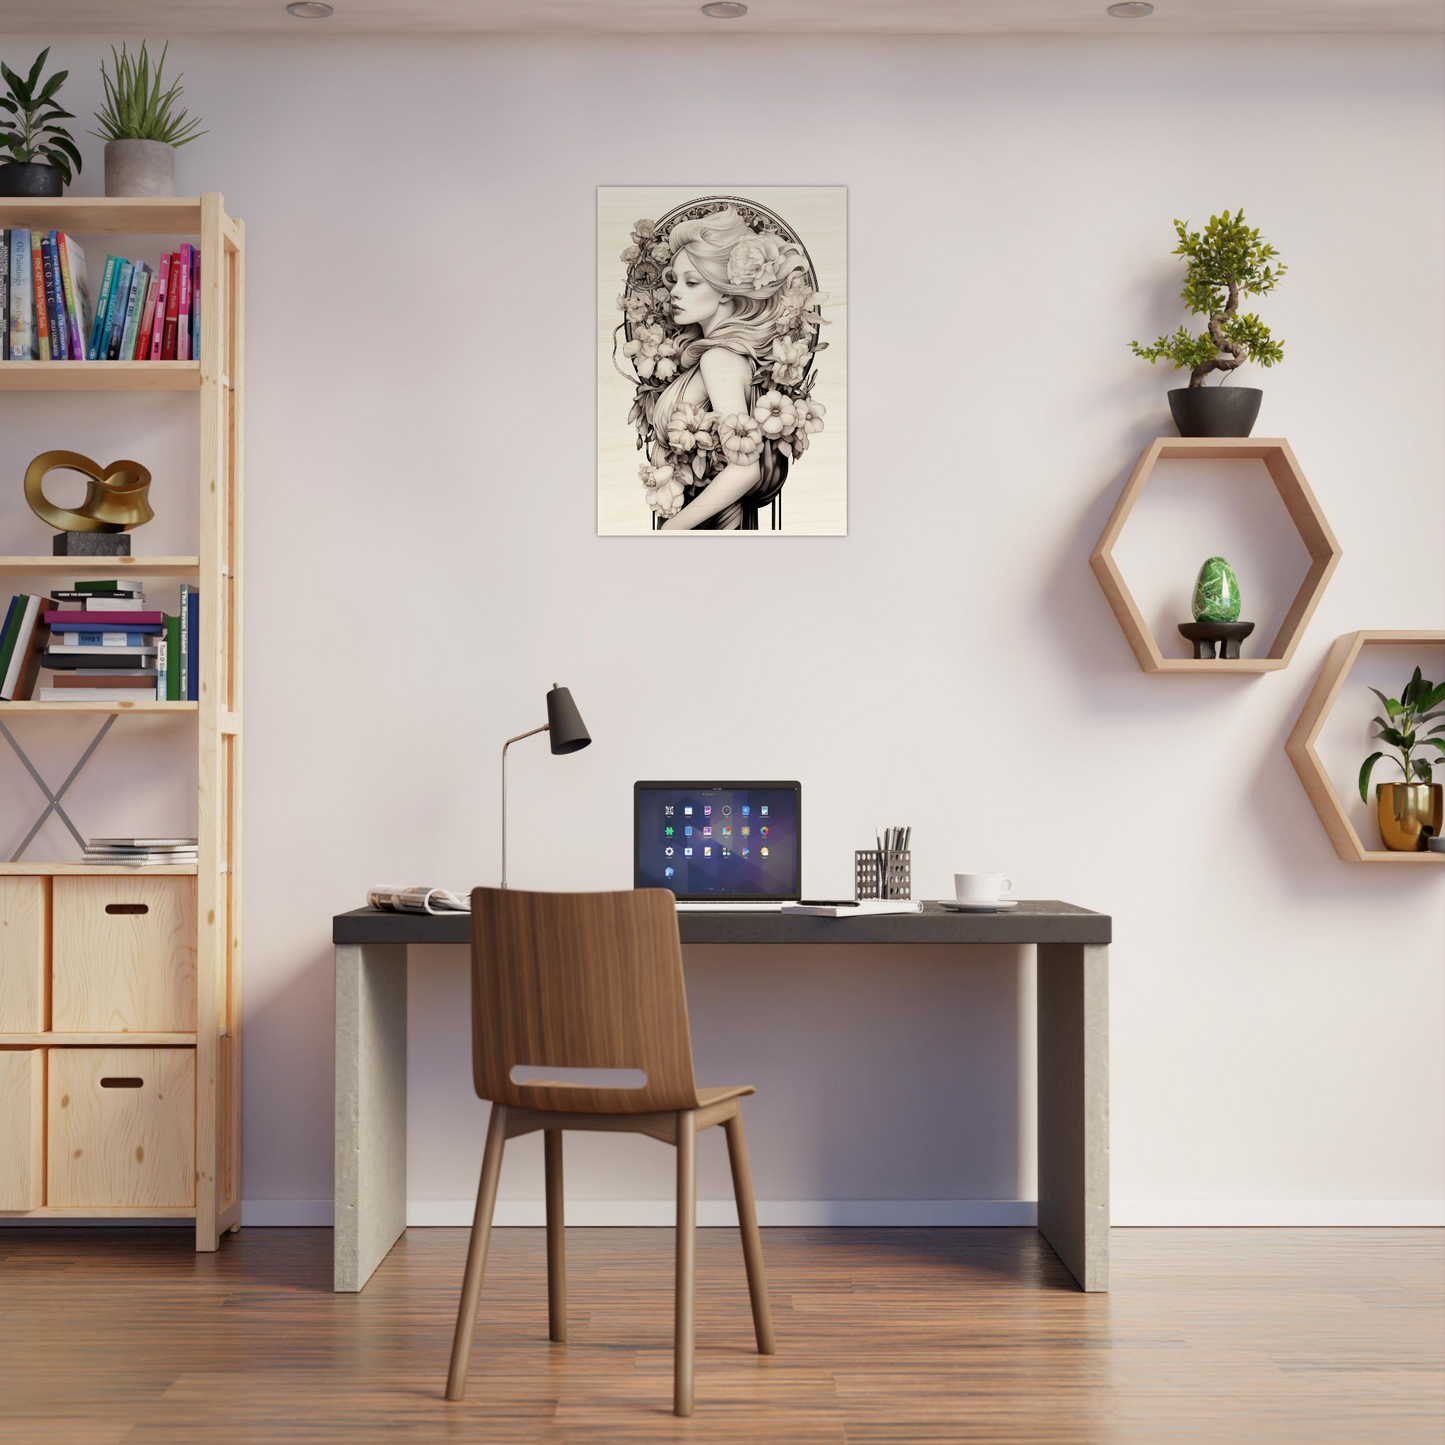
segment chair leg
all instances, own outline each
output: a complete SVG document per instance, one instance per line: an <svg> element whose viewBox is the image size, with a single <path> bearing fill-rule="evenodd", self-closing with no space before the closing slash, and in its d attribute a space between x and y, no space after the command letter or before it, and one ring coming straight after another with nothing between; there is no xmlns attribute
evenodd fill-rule
<svg viewBox="0 0 1445 1445"><path fill-rule="evenodd" d="M741 1112L724 1121L728 1148L758 1351L765 1355L775 1354L775 1346L761 1245Z"/></svg>
<svg viewBox="0 0 1445 1445"><path fill-rule="evenodd" d="M546 1206L549 1338L554 1342L562 1343L567 1341L563 1163L563 1135L561 1130L544 1130L545 1191Z"/></svg>
<svg viewBox="0 0 1445 1445"><path fill-rule="evenodd" d="M696 1246L696 1160L697 1138L695 1111L687 1110L677 1114L677 1183L674 1414L683 1417L693 1416Z"/></svg>
<svg viewBox="0 0 1445 1445"><path fill-rule="evenodd" d="M493 1103L480 1177L476 1209L470 1242L446 1391L446 1400L459 1401L464 1397L468 1367L506 1136L506 1107Z"/></svg>

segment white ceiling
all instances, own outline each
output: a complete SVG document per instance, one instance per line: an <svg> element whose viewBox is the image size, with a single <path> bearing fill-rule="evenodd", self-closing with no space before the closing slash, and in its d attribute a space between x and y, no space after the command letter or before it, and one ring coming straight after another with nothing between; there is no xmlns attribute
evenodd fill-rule
<svg viewBox="0 0 1445 1445"><path fill-rule="evenodd" d="M0 0L0 18L5 29L43 34L78 33L172 35L204 33L601 33L980 34L1035 33L1139 35L1237 33L1445 33L1445 0L1155 0L1155 14L1143 20L1119 21L1106 15L1107 0L750 0L750 13L740 20L716 21L700 15L700 0L333 0L336 14L322 21L297 21L284 11L284 0Z"/></svg>

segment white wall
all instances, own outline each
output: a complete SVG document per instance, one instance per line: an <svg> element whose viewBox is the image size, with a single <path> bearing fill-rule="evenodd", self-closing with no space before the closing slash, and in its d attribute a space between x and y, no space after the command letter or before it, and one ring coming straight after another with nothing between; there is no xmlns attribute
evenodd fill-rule
<svg viewBox="0 0 1445 1445"><path fill-rule="evenodd" d="M330 41L310 31L278 41L179 41L171 50L211 134L179 154L182 190L218 188L248 225L245 1190L250 1219L324 1219L331 1188L331 914L358 904L368 883L496 877L499 741L539 721L548 684L571 685L597 742L571 759L526 744L514 756L513 881L558 889L627 885L630 785L637 776L798 776L807 790L810 891L846 890L852 849L886 821L913 824L918 892L937 897L956 868L1004 868L1028 896L1062 897L1112 914L1113 1181L1117 1220L1400 1221L1443 1218L1445 875L1337 861L1282 748L1332 638L1354 628L1445 626L1443 52L1439 40L773 41ZM847 184L850 189L850 536L673 546L594 536L593 229L597 184ZM687 961L701 1077L759 1085L748 1123L765 1218L1019 1218L1031 1191L1032 964L1017 952L695 950ZM1126 343L1177 324L1170 219L1242 204L1292 267L1261 311L1287 341L1257 431L1290 437L1346 553L1291 669L1253 680L1142 675L1086 563L1136 453L1164 427L1167 375L1129 357ZM414 958L411 1189L417 1219L454 1218L474 1186L484 1113L470 1097L463 953ZM1279 607L1295 545L1243 487L1188 497L1162 485L1131 544L1145 611L1167 628L1208 552L1235 556L1262 618ZM672 1187L668 1159L645 1140L570 1144L569 1188L598 1217L647 1218ZM0 552L45 549L17 486L24 460L77 434L71 406L7 402ZM186 805L136 772L94 770L74 807L84 824L178 826ZM166 453L164 398L107 410L114 430L84 432L101 453ZM89 111L102 41L69 38L54 53L73 70L71 109ZM503 1175L508 1219L541 1197L540 1160L522 1144ZM749 609L696 612L702 567L726 567ZM29 806L28 780L4 757L4 847ZM1339 755L1343 788L1365 749L1365 709ZM706 1147L703 1198L726 1198L725 1170ZM82 193L101 189L100 144L87 138ZM157 506L191 479L171 465ZM12 65L39 46L5 41Z"/></svg>

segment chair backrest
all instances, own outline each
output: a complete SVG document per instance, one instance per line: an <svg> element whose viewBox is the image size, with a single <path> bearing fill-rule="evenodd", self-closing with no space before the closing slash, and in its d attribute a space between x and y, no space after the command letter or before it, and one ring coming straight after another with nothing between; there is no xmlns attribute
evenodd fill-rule
<svg viewBox="0 0 1445 1445"><path fill-rule="evenodd" d="M698 1108L674 895L665 890L570 894L479 888L472 892L472 1011L474 1082L479 1097L509 1106L584 1113L635 1113ZM638 1089L571 1084L514 1082L511 1075L515 1066L555 1069L627 1069L645 1072L647 1082Z"/></svg>

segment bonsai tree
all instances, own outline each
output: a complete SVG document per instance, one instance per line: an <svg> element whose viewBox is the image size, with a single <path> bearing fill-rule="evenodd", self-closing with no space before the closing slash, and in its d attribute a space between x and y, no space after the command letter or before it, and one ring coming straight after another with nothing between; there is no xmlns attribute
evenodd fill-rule
<svg viewBox="0 0 1445 1445"><path fill-rule="evenodd" d="M69 132L54 122L75 117L53 98L69 75L67 70L55 72L40 86L41 72L50 52L47 46L34 62L27 77L22 78L1 61L0 70L8 91L0 96L0 155L7 151L10 162L24 164L40 161L55 168L68 186L72 179L72 163L77 174L82 168L82 158Z"/></svg>
<svg viewBox="0 0 1445 1445"><path fill-rule="evenodd" d="M1273 247L1260 239L1258 229L1248 228L1242 208L1236 213L1211 217L1203 233L1189 231L1187 222L1174 221L1179 244L1171 254L1185 256L1187 264L1185 283L1180 295L1191 314L1208 317L1205 332L1195 335L1182 325L1174 335L1162 335L1152 346L1131 342L1133 353L1152 362L1167 358L1176 369L1191 368L1190 388L1202 387L1208 374L1217 370L1227 375L1249 360L1268 368L1283 359L1283 347L1254 313L1239 314L1239 297L1271 292L1286 270Z"/></svg>
<svg viewBox="0 0 1445 1445"><path fill-rule="evenodd" d="M1398 699L1387 698L1379 689L1370 688L1384 705L1386 717L1377 716L1372 720L1377 726L1375 739L1386 743L1401 755L1396 761L1404 773L1403 783L1418 781L1429 784L1433 781L1431 763L1425 759L1411 757L1415 749L1432 746L1445 755L1445 739L1437 735L1445 734L1445 722L1440 722L1422 739L1418 731L1424 723L1445 718L1445 682L1437 685L1423 678L1418 666ZM1377 750L1365 760L1360 771L1359 786L1362 801L1368 802L1368 785L1374 765L1385 753Z"/></svg>

